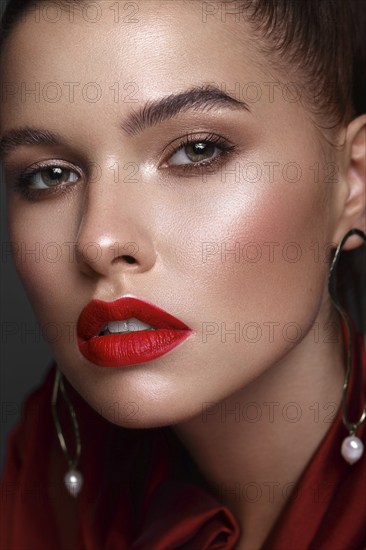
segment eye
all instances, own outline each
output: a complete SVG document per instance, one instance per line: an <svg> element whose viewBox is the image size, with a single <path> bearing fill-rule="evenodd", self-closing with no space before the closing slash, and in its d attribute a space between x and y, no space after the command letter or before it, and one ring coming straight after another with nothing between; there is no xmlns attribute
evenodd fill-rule
<svg viewBox="0 0 366 550"><path fill-rule="evenodd" d="M186 173L194 175L203 169L214 170L214 167L223 162L226 155L236 149L237 147L221 136L213 134L199 135L195 133L182 137L176 144L176 141L169 145L165 154L165 160L160 168L169 168L173 170L180 170Z"/></svg>
<svg viewBox="0 0 366 550"><path fill-rule="evenodd" d="M198 142L189 143L179 148L170 158L168 164L171 165L177 165L192 164L213 159L221 154L222 150L213 143L206 141L200 141Z"/></svg>
<svg viewBox="0 0 366 550"><path fill-rule="evenodd" d="M66 193L74 188L74 186L82 177L80 173L68 165L63 165L60 161L56 162L51 163L39 162L18 175L12 185L14 191L19 193L26 199L30 201L35 201L44 199Z"/></svg>
<svg viewBox="0 0 366 550"><path fill-rule="evenodd" d="M31 189L48 189L64 184L74 183L78 180L79 176L77 173L68 168L54 165L55 166L50 166L23 174L20 179L23 185L27 185Z"/></svg>

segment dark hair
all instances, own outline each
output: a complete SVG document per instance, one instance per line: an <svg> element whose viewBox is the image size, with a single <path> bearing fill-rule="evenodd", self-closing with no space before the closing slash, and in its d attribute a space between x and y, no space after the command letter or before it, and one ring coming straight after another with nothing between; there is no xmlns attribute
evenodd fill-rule
<svg viewBox="0 0 366 550"><path fill-rule="evenodd" d="M310 106L324 123L324 128L332 129L348 122L366 111L366 80L365 76L366 54L366 10L364 0L243 0L241 3L254 30L262 51L269 56L272 62L278 60L277 69L285 68L286 74L294 74L303 86L301 91L308 97Z"/></svg>
<svg viewBox="0 0 366 550"><path fill-rule="evenodd" d="M364 0L226 0L227 12L242 14L248 21L256 39L256 44L271 60L280 71L285 69L302 87L307 103L314 114L317 123L325 132L334 130L347 123L355 117L366 112L366 9ZM363 312L366 308L364 291L362 282L365 271L365 258L362 247L345 254L340 266L341 293L346 296L352 291L346 282L348 275L342 275L342 265L355 276L360 277L359 282L363 301L350 300L349 309L353 309L356 324L361 327L366 325ZM0 25L0 49L4 44L5 40L26 10L41 3L46 0L9 0ZM56 0L61 7L80 4L84 0Z"/></svg>

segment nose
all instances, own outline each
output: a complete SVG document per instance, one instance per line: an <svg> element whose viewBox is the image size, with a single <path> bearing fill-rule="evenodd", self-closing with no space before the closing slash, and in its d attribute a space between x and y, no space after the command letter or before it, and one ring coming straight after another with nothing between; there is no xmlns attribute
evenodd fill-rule
<svg viewBox="0 0 366 550"><path fill-rule="evenodd" d="M76 256L80 271L89 276L98 276L111 277L120 276L124 273L140 273L151 269L155 263L157 256L149 222L149 214L147 210L148 201L141 196L141 191L129 189L121 189L121 185L109 185L107 181L102 185L91 184L84 198L76 242Z"/></svg>

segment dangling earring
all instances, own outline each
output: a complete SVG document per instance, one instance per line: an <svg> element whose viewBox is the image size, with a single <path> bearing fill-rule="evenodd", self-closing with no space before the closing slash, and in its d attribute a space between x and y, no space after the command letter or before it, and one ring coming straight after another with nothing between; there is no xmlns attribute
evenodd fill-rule
<svg viewBox="0 0 366 550"><path fill-rule="evenodd" d="M76 497L79 493L82 487L83 481L83 476L76 468L79 461L81 450L81 445L79 427L74 409L67 395L63 381L63 376L60 370L56 366L56 373L53 388L51 406L52 414L60 444L69 466L69 470L64 477L64 482L68 491L72 496ZM71 458L68 452L58 417L56 407L59 388L60 388L66 406L70 415L73 425L76 443L76 454L75 458Z"/></svg>
<svg viewBox="0 0 366 550"><path fill-rule="evenodd" d="M349 316L347 314L340 304L336 292L336 269L339 261L341 250L345 242L350 236L355 234L359 236L366 242L366 234L357 229L350 229L340 242L336 250L329 273L328 286L329 294L334 306L343 318L345 322L348 334L348 345L346 371L345 380L343 388L342 401L342 416L344 425L349 432L349 436L344 439L341 448L341 453L343 457L348 463L352 464L358 461L362 456L364 448L362 441L355 435L357 429L364 421L366 417L366 405L360 419L355 422L350 422L347 417L347 394L353 358L353 340Z"/></svg>

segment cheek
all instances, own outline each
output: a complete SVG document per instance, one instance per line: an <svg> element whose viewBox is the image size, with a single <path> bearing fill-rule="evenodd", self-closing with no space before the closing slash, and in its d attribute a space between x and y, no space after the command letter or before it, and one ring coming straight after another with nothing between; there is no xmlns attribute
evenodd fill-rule
<svg viewBox="0 0 366 550"><path fill-rule="evenodd" d="M183 280L183 288L197 333L197 349L201 359L196 364L206 364L209 357L209 365L225 365L226 383L236 388L272 365L304 338L313 325L321 305L328 269L326 251L327 215L324 209L323 189L314 185L310 177L301 179L297 184L290 184L285 180L278 180L270 185L258 185L247 194L233 191L229 198L222 198L221 206L216 219L201 217L201 226L197 226L193 236L202 244L202 256L195 255L194 288L192 293L192 277L187 285ZM208 370L205 384L211 388L216 383Z"/></svg>
<svg viewBox="0 0 366 550"><path fill-rule="evenodd" d="M259 317L288 314L294 316L300 305L298 299L303 297L302 305L305 309L313 304L315 300L319 300L327 268L327 249L326 245L327 225L327 212L324 206L324 188L314 183L310 171L291 175L293 182L279 178L271 182L264 180L257 184L239 183L226 186L221 196L215 195L215 200L205 196L205 202L193 201L194 206L190 213L191 218L201 222L192 223L187 241L192 244L189 257L191 264L186 263L186 272L194 279L195 289L205 296L207 311L213 314L218 304L226 310L225 303L237 310L239 304L248 315Z"/></svg>
<svg viewBox="0 0 366 550"><path fill-rule="evenodd" d="M73 252L71 244L74 239L72 227L72 220L75 215L74 208L59 210L51 208L44 203L30 204L20 201L16 197L8 200L9 225L9 236L12 243L14 263L40 323L59 321L60 313L69 305L71 312L73 303L72 289L75 284L75 270L71 267L73 263ZM66 321L70 320L68 315Z"/></svg>

